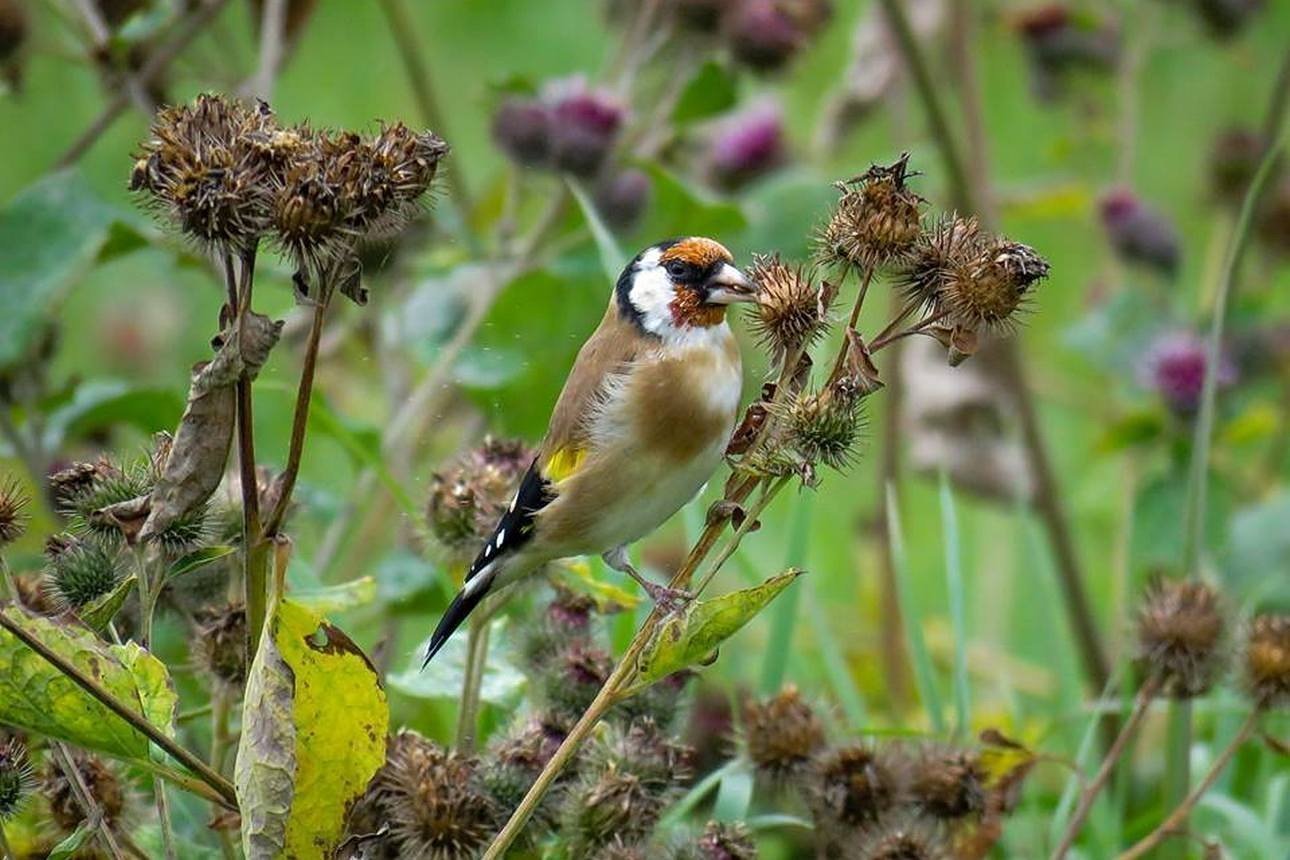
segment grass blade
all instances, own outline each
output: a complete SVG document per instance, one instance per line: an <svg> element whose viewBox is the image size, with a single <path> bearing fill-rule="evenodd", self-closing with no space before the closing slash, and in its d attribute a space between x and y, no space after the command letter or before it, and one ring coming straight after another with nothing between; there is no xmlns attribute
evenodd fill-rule
<svg viewBox="0 0 1290 860"><path fill-rule="evenodd" d="M896 574L897 594L919 693L928 715L933 732L942 735L945 729L941 700L937 688L935 675L921 627L921 619L913 603L901 521L894 487L889 484L886 491L887 519L892 556Z"/></svg>
<svg viewBox="0 0 1290 860"><path fill-rule="evenodd" d="M771 628L761 674L760 691L765 695L772 695L780 690L783 684L793 643L793 636L798 614L798 606L802 589L790 588L775 604L772 610ZM806 569L809 530L813 495L807 492L796 497L796 504L790 526L785 565Z"/></svg>
<svg viewBox="0 0 1290 860"><path fill-rule="evenodd" d="M955 736L962 737L970 728L969 683L967 673L967 640L964 604L965 600L963 575L961 561L961 544L957 516L952 493L946 474L941 471L939 491L948 597L954 641L953 668L953 683L956 714Z"/></svg>

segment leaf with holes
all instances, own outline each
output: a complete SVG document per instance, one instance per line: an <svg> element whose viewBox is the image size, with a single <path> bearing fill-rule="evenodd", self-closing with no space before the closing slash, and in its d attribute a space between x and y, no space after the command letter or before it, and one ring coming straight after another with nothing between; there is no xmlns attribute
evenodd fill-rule
<svg viewBox="0 0 1290 860"><path fill-rule="evenodd" d="M243 821L242 842L247 858L329 856L341 838L345 812L384 761L389 711L379 677L365 655L348 637L312 609L285 598L275 603L248 677L242 719L243 728L235 770L235 783Z"/></svg>

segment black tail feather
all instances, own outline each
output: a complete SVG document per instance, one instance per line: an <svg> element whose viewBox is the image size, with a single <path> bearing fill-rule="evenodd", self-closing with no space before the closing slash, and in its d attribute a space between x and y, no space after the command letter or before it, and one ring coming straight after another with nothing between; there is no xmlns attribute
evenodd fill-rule
<svg viewBox="0 0 1290 860"><path fill-rule="evenodd" d="M447 642L451 636L485 597L489 588L464 588L458 592L441 617L431 637L423 665L423 670Z"/></svg>

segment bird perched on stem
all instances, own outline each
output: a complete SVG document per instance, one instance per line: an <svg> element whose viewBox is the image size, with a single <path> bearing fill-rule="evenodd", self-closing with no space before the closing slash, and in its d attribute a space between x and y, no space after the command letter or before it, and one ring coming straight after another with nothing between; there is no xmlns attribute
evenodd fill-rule
<svg viewBox="0 0 1290 860"><path fill-rule="evenodd" d="M550 419L547 433L513 500L466 574L465 582L437 625L425 656L427 664L482 600L552 560L599 553L611 568L632 575L655 601L674 602L688 596L645 580L628 562L627 547L662 524L697 493L719 464L734 425L741 394L742 373L738 345L725 319L728 304L754 300L754 289L724 246L708 238L691 237L657 243L638 254L620 275L600 325L581 348Z"/></svg>

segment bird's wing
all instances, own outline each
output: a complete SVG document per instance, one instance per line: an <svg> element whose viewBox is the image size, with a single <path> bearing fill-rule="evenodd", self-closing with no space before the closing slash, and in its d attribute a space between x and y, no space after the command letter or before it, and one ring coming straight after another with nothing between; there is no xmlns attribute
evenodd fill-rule
<svg viewBox="0 0 1290 860"><path fill-rule="evenodd" d="M554 409L545 438L539 449L537 465L543 478L552 483L559 483L574 474L582 465L592 444L591 427L606 400L650 348L647 338L632 322L621 319L615 301L611 303L602 322L580 351Z"/></svg>

